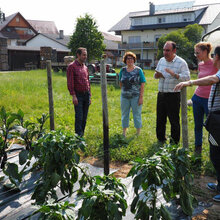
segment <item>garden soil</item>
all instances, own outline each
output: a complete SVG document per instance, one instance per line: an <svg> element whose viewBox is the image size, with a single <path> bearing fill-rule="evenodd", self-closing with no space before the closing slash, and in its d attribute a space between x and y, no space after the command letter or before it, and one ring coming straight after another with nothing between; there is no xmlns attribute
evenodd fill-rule
<svg viewBox="0 0 220 220"><path fill-rule="evenodd" d="M207 208L206 207L202 214L200 214L192 218L192 220L220 220L220 203L218 203L212 200L212 197L216 195L216 193L211 191L206 188L206 184L209 182L215 182L215 178L213 177L205 176L201 176L194 179L194 183L193 192L195 196L200 203L201 204L205 204L205 206L211 206ZM131 165L127 163L115 162L111 162L110 164L110 168L117 170L114 174L115 177L120 178L126 178L126 177L132 166L133 165ZM103 167L103 160L99 160L95 158L91 157L87 158L84 158L83 161L97 167Z"/></svg>

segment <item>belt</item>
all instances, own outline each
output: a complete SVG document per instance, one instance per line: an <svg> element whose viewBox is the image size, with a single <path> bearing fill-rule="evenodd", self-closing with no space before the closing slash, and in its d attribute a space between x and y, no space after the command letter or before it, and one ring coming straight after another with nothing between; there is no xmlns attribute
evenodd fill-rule
<svg viewBox="0 0 220 220"><path fill-rule="evenodd" d="M86 94L89 94L89 91L75 91L75 93L80 94L84 94L82 95Z"/></svg>

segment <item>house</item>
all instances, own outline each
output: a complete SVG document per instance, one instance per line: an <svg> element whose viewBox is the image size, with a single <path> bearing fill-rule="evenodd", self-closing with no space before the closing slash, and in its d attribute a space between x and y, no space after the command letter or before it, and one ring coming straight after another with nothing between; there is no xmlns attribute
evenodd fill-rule
<svg viewBox="0 0 220 220"><path fill-rule="evenodd" d="M156 65L157 46L157 42L160 37L180 28L183 28L190 24L194 24L196 23L202 26L204 30L204 34L212 30L218 26L220 22L220 3L209 4L201 5L194 5L194 1L190 2L186 2L169 4L157 5L150 3L149 10L133 12L129 13L110 29L109 31L114 31L116 35L121 35L121 44L119 44L119 49L122 54L127 50L133 51L137 56L137 62L141 63L146 68L154 68Z"/></svg>
<svg viewBox="0 0 220 220"><path fill-rule="evenodd" d="M0 22L0 32L3 37L7 38L7 44L10 45L14 46L19 45L25 45L26 40L27 40L36 35L38 33L23 16L18 12L16 13L11 15L7 17L6 18L4 12Z"/></svg>
<svg viewBox="0 0 220 220"><path fill-rule="evenodd" d="M0 53L1 57L0 64L0 70L15 70L24 69L26 63L31 63L37 68L41 67L42 58L41 47L51 47L52 49L51 56L53 57L53 61L63 62L64 56L68 55L70 51L67 46L69 40L69 36L65 37L63 31L58 32L56 25L53 21L47 21L27 20L18 12L7 17L6 18L4 13L0 13Z"/></svg>
<svg viewBox="0 0 220 220"><path fill-rule="evenodd" d="M212 44L213 48L213 51L215 47L220 45L220 26L218 26L218 27L214 29L203 35L202 40L205 41L210 42Z"/></svg>
<svg viewBox="0 0 220 220"><path fill-rule="evenodd" d="M121 41L121 37L113 35L108 33L102 32L102 34L104 38L104 43L106 46L104 53L107 55L107 59L106 62L115 66L117 65L120 59L120 54L118 49L118 45Z"/></svg>
<svg viewBox="0 0 220 220"><path fill-rule="evenodd" d="M58 31L57 27L53 21L26 20L19 12L13 14L7 17L0 10L0 70L19 70L24 69L27 63L31 63L35 68L41 68L45 67L46 59L50 59L54 62L64 62L64 57L70 54L70 50L67 46L70 40L70 36L65 36L63 30ZM104 40L105 45L106 43L106 48L105 52L108 58L107 61L108 63L117 64L119 57L118 44L122 38L103 32ZM48 51L50 55L48 56Z"/></svg>
<svg viewBox="0 0 220 220"><path fill-rule="evenodd" d="M39 33L30 39L26 41L26 47L31 48L39 48L39 51L41 47L50 47L56 50L58 52L56 53L54 61L57 62L64 62L63 57L69 55L70 51L70 50L67 46L68 43L70 39L70 36L64 36L64 34L63 30L60 30L60 32L56 34L54 33L49 33L51 34L45 33Z"/></svg>

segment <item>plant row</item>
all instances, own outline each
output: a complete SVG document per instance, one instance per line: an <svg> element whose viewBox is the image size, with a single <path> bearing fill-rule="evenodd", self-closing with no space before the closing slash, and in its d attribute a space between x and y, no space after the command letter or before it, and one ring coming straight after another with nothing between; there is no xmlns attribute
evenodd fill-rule
<svg viewBox="0 0 220 220"><path fill-rule="evenodd" d="M126 213L128 206L126 199L127 194L126 187L117 179L111 175L107 176L90 176L85 169L80 166L80 152L85 150L86 145L83 139L66 131L45 131L44 125L49 115L44 114L34 122L28 120L24 120L24 113L20 110L16 113L7 112L3 106L0 111L0 158L1 168L14 186L19 189L24 176L29 172L36 172L40 173L40 177L35 183L35 187L32 198L39 207L33 214L40 213L40 219L90 219L94 220L111 219L120 220ZM133 178L133 185L135 196L131 205L131 211L134 215L136 219L171 219L171 216L167 208L159 201L158 190L161 190L164 199L168 202L174 200L181 206L184 213L189 216L192 216L193 209L196 204L196 201L191 192L193 178L190 169L190 158L187 150L174 145L160 150L150 157L136 159L128 175ZM19 152L19 164L11 163L7 160L7 154L12 138L20 139L25 148ZM70 202L66 200L74 194L78 195ZM76 212L76 204L81 202L80 208ZM74 191L74 187L77 181L79 185L78 189ZM63 194L62 198L58 197L58 190Z"/></svg>

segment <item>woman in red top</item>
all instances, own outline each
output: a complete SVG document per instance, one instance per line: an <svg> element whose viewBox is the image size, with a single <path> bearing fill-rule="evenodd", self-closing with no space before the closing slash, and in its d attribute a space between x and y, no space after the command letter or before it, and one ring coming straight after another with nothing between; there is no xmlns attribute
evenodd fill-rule
<svg viewBox="0 0 220 220"><path fill-rule="evenodd" d="M193 109L195 128L194 126L195 138L195 152L199 155L201 155L202 147L203 125L204 116L206 113L206 117L208 113L208 100L210 92L211 86L198 86L196 89L194 94L192 98L193 104ZM197 44L196 44L194 48L195 52L195 55L200 62L198 65L198 78L202 78L207 76L216 74L217 70L217 68L213 66L213 61L211 58L210 53L212 48L210 43L205 42L201 42Z"/></svg>

